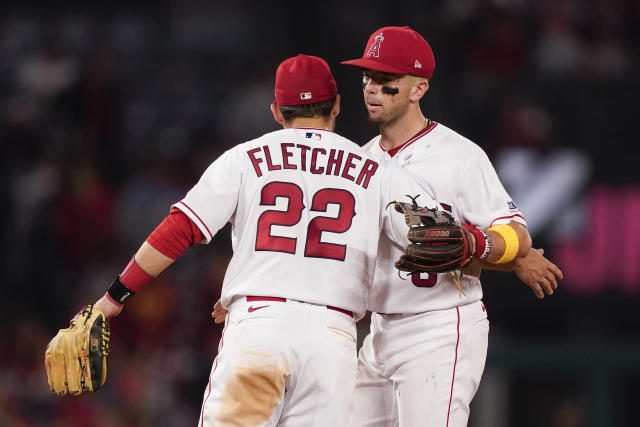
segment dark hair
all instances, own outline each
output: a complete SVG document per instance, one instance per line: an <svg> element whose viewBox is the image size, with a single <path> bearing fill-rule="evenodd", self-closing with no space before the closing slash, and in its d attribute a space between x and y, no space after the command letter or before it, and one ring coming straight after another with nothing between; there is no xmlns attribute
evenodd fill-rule
<svg viewBox="0 0 640 427"><path fill-rule="evenodd" d="M335 98L315 103L298 105L286 106L278 105L285 121L289 122L295 118L302 117L302 118L329 117L330 115L336 98Z"/></svg>

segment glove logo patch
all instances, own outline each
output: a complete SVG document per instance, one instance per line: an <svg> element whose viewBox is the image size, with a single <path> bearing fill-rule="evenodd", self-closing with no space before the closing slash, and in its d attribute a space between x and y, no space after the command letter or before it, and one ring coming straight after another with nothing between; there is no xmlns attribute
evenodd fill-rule
<svg viewBox="0 0 640 427"><path fill-rule="evenodd" d="M427 230L423 233L425 237L449 237L450 235L450 231L446 230Z"/></svg>

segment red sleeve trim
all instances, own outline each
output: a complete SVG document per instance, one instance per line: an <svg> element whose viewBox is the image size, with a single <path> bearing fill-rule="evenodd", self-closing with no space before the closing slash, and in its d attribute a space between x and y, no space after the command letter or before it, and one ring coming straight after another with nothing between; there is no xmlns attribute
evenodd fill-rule
<svg viewBox="0 0 640 427"><path fill-rule="evenodd" d="M519 217L526 222L526 219L520 214L514 214L514 215L499 217L495 219L491 222L491 226L493 226L496 221L504 219L510 219L515 217Z"/></svg>
<svg viewBox="0 0 640 427"><path fill-rule="evenodd" d="M213 239L213 234L202 219L200 218L198 214L185 203L182 201L178 202L178 203L183 205L184 206L197 218L207 231L209 235L209 239ZM172 210L174 209L173 207Z"/></svg>
<svg viewBox="0 0 640 427"><path fill-rule="evenodd" d="M172 207L170 213L164 220L148 237L146 241L157 250L166 256L174 260L180 257L187 248L195 245L206 238L198 227L186 214L176 207Z"/></svg>

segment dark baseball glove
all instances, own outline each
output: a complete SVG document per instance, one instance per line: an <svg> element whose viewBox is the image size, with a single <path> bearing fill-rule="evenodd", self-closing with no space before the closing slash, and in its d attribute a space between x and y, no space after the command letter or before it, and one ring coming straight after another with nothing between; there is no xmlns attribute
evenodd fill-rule
<svg viewBox="0 0 640 427"><path fill-rule="evenodd" d="M106 359L109 352L109 344L110 334L109 325L102 311L89 304L73 317L68 328L59 330L58 334L48 343L45 353L45 365L49 386L52 392L61 396L67 394L78 395L85 391L95 391L105 383L107 370Z"/></svg>
<svg viewBox="0 0 640 427"><path fill-rule="evenodd" d="M394 264L399 270L412 273L421 272L445 272L463 268L469 264L475 252L475 245L471 237L471 233L464 227L450 214L444 210L432 209L418 206L414 198L411 203L392 202L396 211L404 214L406 223L409 227L408 238L411 243L406 247L405 254Z"/></svg>

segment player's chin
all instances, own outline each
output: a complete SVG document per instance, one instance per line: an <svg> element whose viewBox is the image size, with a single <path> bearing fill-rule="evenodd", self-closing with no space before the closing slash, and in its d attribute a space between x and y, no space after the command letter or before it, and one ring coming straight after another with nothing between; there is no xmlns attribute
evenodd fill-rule
<svg viewBox="0 0 640 427"><path fill-rule="evenodd" d="M378 125L385 123L385 119L379 114L373 113L370 111L368 111L368 121L372 123Z"/></svg>

